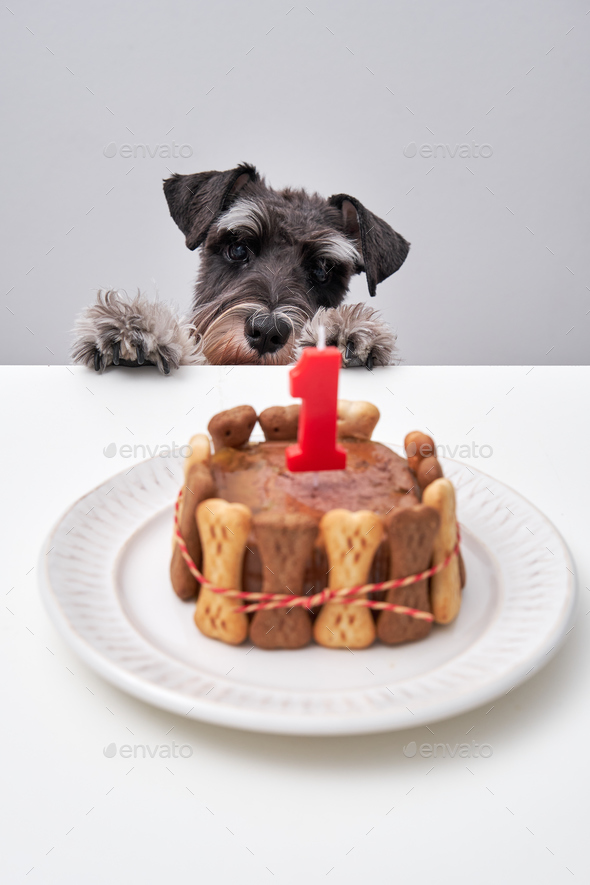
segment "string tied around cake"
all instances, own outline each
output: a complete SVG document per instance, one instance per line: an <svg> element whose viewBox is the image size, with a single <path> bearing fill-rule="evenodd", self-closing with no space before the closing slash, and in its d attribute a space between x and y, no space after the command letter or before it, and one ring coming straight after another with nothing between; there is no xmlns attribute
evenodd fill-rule
<svg viewBox="0 0 590 885"><path fill-rule="evenodd" d="M325 588L312 596L302 596L234 590L215 586L200 572L189 553L179 526L178 514L183 492L181 488L176 501L174 517L174 539L190 572L201 585L206 585L211 592L248 603L235 608L237 612L252 613L257 611L284 608L304 607L309 611L331 601L342 604L388 611L422 620L433 621L433 614L419 609L378 600L366 598L364 594L375 593L410 586L435 575L444 570L459 553L460 539L459 527L457 524L457 542L453 550L437 565L410 576L376 583L336 589Z"/></svg>

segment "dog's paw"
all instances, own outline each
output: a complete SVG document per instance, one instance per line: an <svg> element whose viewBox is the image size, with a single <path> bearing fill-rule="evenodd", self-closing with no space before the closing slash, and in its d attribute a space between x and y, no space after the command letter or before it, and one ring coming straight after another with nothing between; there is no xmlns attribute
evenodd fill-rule
<svg viewBox="0 0 590 885"><path fill-rule="evenodd" d="M326 346L335 346L341 351L343 368L363 366L370 370L375 366L391 365L395 363L395 347L396 335L372 308L362 303L358 303L329 309L321 308L305 325L300 333L298 343L300 348L317 346L319 337L319 327L324 326Z"/></svg>
<svg viewBox="0 0 590 885"><path fill-rule="evenodd" d="M154 365L165 375L182 365L194 365L203 363L194 335L194 328L189 324L178 319L169 306L162 302L152 302L140 294L133 299L124 298L112 289L104 293L99 292L96 303L87 308L77 319L75 330L75 340L71 351L72 361L94 369L101 374L109 365L122 366Z"/></svg>

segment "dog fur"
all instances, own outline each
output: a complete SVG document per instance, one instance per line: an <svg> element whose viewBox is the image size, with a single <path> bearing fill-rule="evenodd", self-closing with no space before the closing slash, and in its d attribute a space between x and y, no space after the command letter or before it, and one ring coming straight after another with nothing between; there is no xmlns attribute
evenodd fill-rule
<svg viewBox="0 0 590 885"><path fill-rule="evenodd" d="M163 183L171 216L185 236L187 248L202 250L190 319L178 319L167 305L138 296L130 300L110 291L104 294L78 318L72 355L74 361L102 371L109 365L155 365L165 374L181 365L212 364L244 364L273 365L293 363L303 347L317 345L319 325L324 325L327 343L341 349L344 367L390 365L395 360L395 335L370 306L362 304L343 305L352 275L365 272L370 296L375 295L377 285L399 269L408 254L408 241L350 195L338 194L326 199L317 194L289 188L277 192L268 186L253 166L244 163L229 171L174 175Z"/></svg>

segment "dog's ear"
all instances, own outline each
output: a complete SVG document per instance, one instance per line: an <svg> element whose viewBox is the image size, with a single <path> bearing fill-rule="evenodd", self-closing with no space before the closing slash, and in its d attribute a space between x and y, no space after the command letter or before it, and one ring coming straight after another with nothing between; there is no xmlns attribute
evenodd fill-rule
<svg viewBox="0 0 590 885"><path fill-rule="evenodd" d="M376 293L376 286L400 268L407 256L410 244L384 221L369 211L354 197L344 194L337 194L329 198L328 203L340 210L345 233L356 242L362 253L369 294L373 297Z"/></svg>
<svg viewBox="0 0 590 885"><path fill-rule="evenodd" d="M172 218L186 237L186 245L191 250L198 248L205 239L212 223L218 218L247 183L260 180L256 167L243 163L230 171L211 171L187 175L175 174L164 181L164 192Z"/></svg>

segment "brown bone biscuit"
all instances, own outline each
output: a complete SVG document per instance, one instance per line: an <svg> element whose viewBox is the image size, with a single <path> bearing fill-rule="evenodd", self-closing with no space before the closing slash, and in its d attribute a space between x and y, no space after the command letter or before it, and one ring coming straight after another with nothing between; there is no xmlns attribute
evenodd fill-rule
<svg viewBox="0 0 590 885"><path fill-rule="evenodd" d="M457 540L457 531L454 487L447 478L439 478L425 488L423 494L423 503L431 506L438 510L441 520L440 528L435 539L433 551L433 565L440 564L455 547ZM445 624L451 622L458 614L461 603L461 578L459 560L456 555L446 568L431 578L431 604L435 622Z"/></svg>
<svg viewBox="0 0 590 885"><path fill-rule="evenodd" d="M258 549L262 561L263 573L262 593L302 595L305 569L318 533L318 526L312 518L302 513L287 513L281 514L265 513L254 517L253 522ZM308 611L300 606L270 610L260 610L255 613L250 626L250 639L258 647L267 649L284 648L299 648L308 644L311 638L311 620Z"/></svg>
<svg viewBox="0 0 590 885"><path fill-rule="evenodd" d="M369 402L359 401L337 400L337 434L339 438L348 437L364 440L370 439L373 431L380 417L380 413L376 406Z"/></svg>
<svg viewBox="0 0 590 885"><path fill-rule="evenodd" d="M422 459L415 470L415 474L419 485L422 491L428 485L436 479L441 478L443 474L442 468L437 457L434 455Z"/></svg>
<svg viewBox="0 0 590 885"><path fill-rule="evenodd" d="M196 508L203 500L216 496L216 487L210 472L206 465L199 463L194 463L190 469L186 478L179 515L179 527L189 553L196 566L200 569L201 563L201 545L195 517ZM193 597L197 594L199 587L197 580L190 572L177 543L174 543L170 571L171 582L175 592L181 599L186 600Z"/></svg>
<svg viewBox="0 0 590 885"><path fill-rule="evenodd" d="M225 447L238 448L244 445L249 439L257 418L256 413L251 406L243 405L219 413L212 418L207 427L213 440L214 448L216 452Z"/></svg>
<svg viewBox="0 0 590 885"><path fill-rule="evenodd" d="M436 450L434 442L432 438L426 434L420 431L412 431L406 435L404 442L404 446L410 468L416 473L418 467L420 463L424 458L436 455Z"/></svg>
<svg viewBox="0 0 590 885"><path fill-rule="evenodd" d="M214 498L199 503L196 516L203 552L203 574L214 586L230 590L240 590L243 559L251 521L250 509L241 504L231 504L222 499ZM239 644L246 638L248 631L248 618L244 613L235 611L236 606L240 606L240 600L217 594L204 585L201 589L194 617L197 626L204 635L232 644Z"/></svg>
<svg viewBox="0 0 590 885"><path fill-rule="evenodd" d="M338 589L366 583L374 555L382 540L383 528L381 517L370 511L359 511L355 513L342 509L328 511L322 518L320 527L329 562L329 589ZM375 637L375 625L370 609L336 602L329 602L322 607L314 624L313 634L316 641L321 645L332 648L365 648L373 642Z"/></svg>
<svg viewBox="0 0 590 885"><path fill-rule="evenodd" d="M390 580L401 578L423 571L429 567L433 551L434 540L440 526L440 516L434 508L421 504L410 508L399 509L385 521L390 553ZM379 614L377 622L377 635L384 643L393 644L422 639L431 632L432 622L406 615L384 610ZM431 612L427 578L417 583L406 587L388 590L386 597L387 602L410 607L425 611Z"/></svg>
<svg viewBox="0 0 590 885"><path fill-rule="evenodd" d="M298 435L298 424L300 408L299 404L295 404L284 407L280 406L270 407L266 409L259 415L258 419L264 434L266 441L285 441L296 440Z"/></svg>

